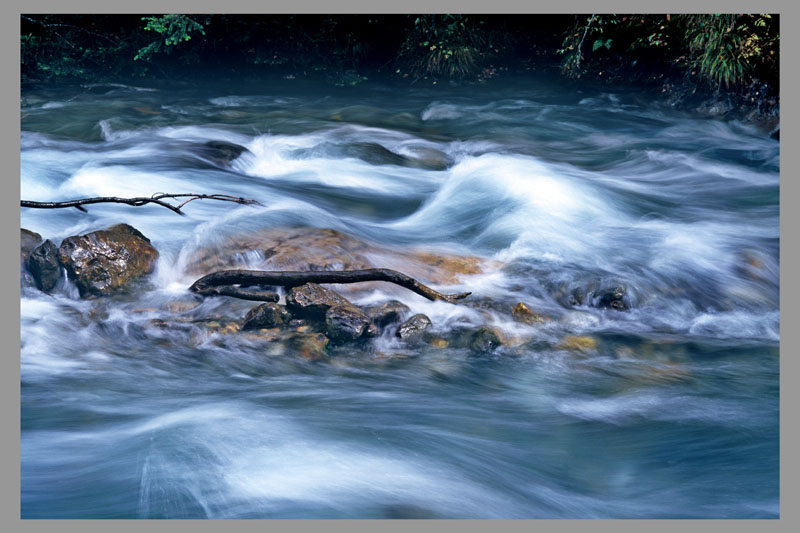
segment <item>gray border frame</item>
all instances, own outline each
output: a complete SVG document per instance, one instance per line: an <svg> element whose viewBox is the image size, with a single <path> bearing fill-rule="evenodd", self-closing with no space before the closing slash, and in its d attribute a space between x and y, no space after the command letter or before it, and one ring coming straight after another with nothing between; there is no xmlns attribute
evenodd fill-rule
<svg viewBox="0 0 800 533"><path fill-rule="evenodd" d="M400 4L377 4L373 1L348 0L333 3L320 0L296 0L290 3L262 2L255 0L238 0L222 3L205 0L138 1L132 7L95 0L78 0L67 3L54 0L4 1L0 51L7 81L2 84L3 164L0 234L4 243L12 248L2 262L2 332L3 350L0 356L2 387L2 422L6 427L1 441L3 482L0 515L6 531L54 528L78 531L132 530L142 528L216 531L218 527L252 530L265 528L298 531L321 529L339 531L383 529L394 531L401 529L482 530L486 527L520 531L543 527L548 530L640 531L643 527L661 531L683 528L754 530L782 530L797 527L797 513L793 505L797 495L796 472L797 428L793 410L798 396L788 377L796 376L798 338L792 327L781 327L781 518L777 520L502 520L487 522L466 520L402 521L348 520L231 520L221 524L211 520L152 521L148 520L20 520L20 477L19 286L17 279L16 247L19 243L19 95L19 14L24 13L163 13L167 12L230 13L419 13L431 12L500 13L665 12L758 12L781 13L782 28L792 32L798 9L787 1L681 0L658 4L653 2L570 0L541 5L521 0L495 0L489 2L474 0L407 0ZM796 32L782 35L781 91L785 96L797 88ZM781 152L781 205L789 207L797 191L798 162L792 151ZM797 322L796 279L781 274L781 324L791 326ZM783 98L781 113L785 127L781 133L781 146L793 146L796 141L796 105L793 100ZM793 240L783 237L781 245L781 273L796 272L798 251ZM781 235L791 234L798 221L797 212L790 208L781 212Z"/></svg>

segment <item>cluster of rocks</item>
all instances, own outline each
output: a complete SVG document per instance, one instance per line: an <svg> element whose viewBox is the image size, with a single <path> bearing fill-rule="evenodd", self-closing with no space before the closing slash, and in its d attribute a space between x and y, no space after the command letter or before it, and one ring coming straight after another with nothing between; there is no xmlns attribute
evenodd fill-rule
<svg viewBox="0 0 800 533"><path fill-rule="evenodd" d="M475 353L486 354L515 341L489 327L459 326L435 334L431 319L423 314L413 314L409 307L395 299L379 305L359 308L338 292L313 282L288 289L283 306L276 300L255 305L242 318L204 317L186 325L181 317L152 319L149 326L162 329L191 328L196 325L208 332L240 335L281 345L310 360L327 359L331 346L366 346L370 339L382 336L393 337L410 346L427 346L435 348L463 348ZM128 224L119 224L106 229L66 238L58 246L34 232L21 229L21 276L23 285L51 293L64 274L74 283L83 299L125 292L136 281L153 271L158 253L146 236ZM301 228L285 230L282 239L271 234L260 235L258 244L264 255L285 268L301 270L328 268L334 263L341 268L361 268L373 266L367 259L371 250L363 243L333 230ZM410 268L424 272L428 278L448 279L457 274L479 270L482 264L477 258L441 255L411 251L407 257ZM543 325L552 319L535 312L521 301L510 312L512 320L525 325ZM593 295L598 306L626 310L625 292L623 288ZM589 338L566 338L558 348L574 351L593 351L596 347ZM204 267L221 268L228 253L215 251L198 263ZM496 302L473 301L471 306L481 309L485 306L505 315L510 311ZM170 309L170 314L180 314L193 306ZM398 260L387 254L381 254L381 259Z"/></svg>
<svg viewBox="0 0 800 533"><path fill-rule="evenodd" d="M34 286L45 292L52 292L61 277L62 269L75 284L82 298L109 295L126 289L131 282L149 273L154 269L158 254L148 238L131 226L123 223L109 228L78 236L71 236L64 239L58 247L51 241L32 231L21 229L21 279L23 286Z"/></svg>

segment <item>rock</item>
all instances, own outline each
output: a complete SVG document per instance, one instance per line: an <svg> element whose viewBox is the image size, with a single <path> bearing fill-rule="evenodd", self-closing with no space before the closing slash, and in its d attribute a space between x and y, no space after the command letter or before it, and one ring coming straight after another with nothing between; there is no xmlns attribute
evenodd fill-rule
<svg viewBox="0 0 800 533"><path fill-rule="evenodd" d="M257 233L226 238L220 245L199 250L190 257L188 263L190 272L203 275L214 271L236 268L253 268L268 270L305 271L348 270L374 267L363 253L369 252L368 245L333 229L305 228L283 228L266 230Z"/></svg>
<svg viewBox="0 0 800 533"><path fill-rule="evenodd" d="M28 268L36 284L37 288L45 292L50 292L56 285L60 277L60 266L58 260L58 249L49 239L32 251L28 261Z"/></svg>
<svg viewBox="0 0 800 533"><path fill-rule="evenodd" d="M330 157L352 158L359 159L373 165L389 165L408 166L408 159L404 156L394 153L378 143L366 142L358 142L342 144L330 143L326 142L318 145L312 148L304 148L292 151L291 156L299 158Z"/></svg>
<svg viewBox="0 0 800 533"><path fill-rule="evenodd" d="M209 141L201 145L196 151L197 155L218 166L225 166L245 153L252 153L246 148L236 144L224 141Z"/></svg>
<svg viewBox="0 0 800 533"><path fill-rule="evenodd" d="M473 334L470 344L470 349L479 353L490 353L503 344L496 332L486 327L482 327Z"/></svg>
<svg viewBox="0 0 800 533"><path fill-rule="evenodd" d="M328 309L325 315L325 319L327 335L331 340L340 342L356 340L364 335L370 324L370 319L366 314L356 307L347 303L346 305L337 305Z"/></svg>
<svg viewBox="0 0 800 533"><path fill-rule="evenodd" d="M366 331L364 333L364 337L370 338L374 338L380 336L380 329L374 324L369 324Z"/></svg>
<svg viewBox="0 0 800 533"><path fill-rule="evenodd" d="M542 323L548 320L547 317L534 313L528 306L521 302L519 302L514 308L512 312L512 318L516 321L522 323L529 324Z"/></svg>
<svg viewBox="0 0 800 533"><path fill-rule="evenodd" d="M415 154L410 160L410 166L423 169L438 171L445 170L451 167L454 163L453 158L447 154L438 150L429 147L419 146L420 147L410 147L410 150Z"/></svg>
<svg viewBox="0 0 800 533"><path fill-rule="evenodd" d="M169 312L178 314L187 312L192 310L196 308L201 304L197 301L179 301L177 300L169 302L164 306Z"/></svg>
<svg viewBox="0 0 800 533"><path fill-rule="evenodd" d="M286 295L286 306L293 315L302 318L323 318L328 310L332 307L340 305L352 305L348 300L336 292L314 283L310 283L290 289Z"/></svg>
<svg viewBox="0 0 800 533"><path fill-rule="evenodd" d="M218 270L235 269L258 269L263 270L306 271L352 270L371 268L391 268L402 272L427 284L434 283L451 284L457 281L460 276L485 272L487 267L499 268L500 264L477 257L453 255L423 251L399 252L365 242L335 230L306 227L275 228L244 235L227 236L216 244L196 251L187 259L187 269L190 274L204 275ZM368 282L347 287L368 287Z"/></svg>
<svg viewBox="0 0 800 533"><path fill-rule="evenodd" d="M625 301L626 289L624 286L618 286L616 287L602 290L597 293L595 293L598 298L596 306L599 308L608 308L620 311L624 311L629 309L629 304Z"/></svg>
<svg viewBox="0 0 800 533"><path fill-rule="evenodd" d="M419 339L422 335L432 324L430 318L423 314L416 314L400 325L397 332L397 336L406 341Z"/></svg>
<svg viewBox="0 0 800 533"><path fill-rule="evenodd" d="M392 300L376 308L371 308L367 310L367 314L369 315L373 323L380 328L384 328L389 325L401 321L406 314L410 313L410 308L406 305L396 300Z"/></svg>
<svg viewBox="0 0 800 533"><path fill-rule="evenodd" d="M440 338L436 337L438 338L434 338L431 342L431 346L438 349L443 349L449 347L449 343L447 340Z"/></svg>
<svg viewBox="0 0 800 533"><path fill-rule="evenodd" d="M20 254L20 273L22 286L27 287L35 286L35 282L33 277L28 270L28 261L33 250L42 243L42 238L39 234L26 229L21 228L21 238L20 243L21 247Z"/></svg>
<svg viewBox="0 0 800 533"><path fill-rule="evenodd" d="M288 344L291 349L300 353L300 355L306 359L314 361L328 359L327 347L329 343L329 339L324 335L320 333L297 333L288 338Z"/></svg>
<svg viewBox="0 0 800 533"><path fill-rule="evenodd" d="M64 239L58 251L58 259L65 268L70 278L74 280L82 297L90 296L107 295L126 288L131 281L151 272L154 268L158 253L147 238L134 228L126 224L120 224L107 229L98 231L81 236L74 236Z"/></svg>
<svg viewBox="0 0 800 533"><path fill-rule="evenodd" d="M563 338L561 343L555 348L562 350L585 352L593 351L597 349L598 344L596 338L585 336L568 336Z"/></svg>
<svg viewBox="0 0 800 533"><path fill-rule="evenodd" d="M242 322L242 330L248 330L278 327L288 324L291 317L288 311L284 308L276 303L271 302L256 306L247 313Z"/></svg>
<svg viewBox="0 0 800 533"><path fill-rule="evenodd" d="M43 239L39 234L23 228L21 228L21 238L20 242L21 246L21 263L26 264L33 250L42 243Z"/></svg>

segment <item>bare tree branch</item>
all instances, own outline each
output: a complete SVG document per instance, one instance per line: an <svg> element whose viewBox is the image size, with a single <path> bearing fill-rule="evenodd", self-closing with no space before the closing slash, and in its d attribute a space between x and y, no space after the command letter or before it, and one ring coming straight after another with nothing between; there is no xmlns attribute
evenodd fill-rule
<svg viewBox="0 0 800 533"><path fill-rule="evenodd" d="M245 205L264 205L252 199L222 194L205 194L183 193L177 194L157 193L149 197L120 198L116 197L96 197L60 202L42 202L21 200L21 207L40 208L47 209L73 207L85 212L83 205L99 203L118 203L137 206L153 203L164 207L180 215L185 215L180 209L191 201L199 199L208 199L232 202ZM164 201L165 198L188 198L181 205L175 206Z"/></svg>
<svg viewBox="0 0 800 533"><path fill-rule="evenodd" d="M453 303L470 295L470 292L455 294L442 294L398 271L383 268L342 271L264 271L230 270L214 272L199 279L190 287L191 291L201 295L224 295L251 300L254 291L233 285L253 286L258 285L292 287L308 283L345 284L372 281L385 281L404 287L433 301L440 300Z"/></svg>

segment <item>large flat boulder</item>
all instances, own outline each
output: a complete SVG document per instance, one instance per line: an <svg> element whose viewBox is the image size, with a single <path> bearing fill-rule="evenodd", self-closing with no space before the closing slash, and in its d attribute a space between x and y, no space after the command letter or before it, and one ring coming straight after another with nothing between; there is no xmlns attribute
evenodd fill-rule
<svg viewBox="0 0 800 533"><path fill-rule="evenodd" d="M500 267L492 261L474 256L465 256L418 249L398 251L376 244L366 242L336 230L309 227L267 229L251 234L230 236L216 244L199 249L190 254L187 263L187 272L200 276L221 270L240 269L298 271L316 271L349 270L372 268L392 268L413 277L424 283L455 284L461 276L481 273Z"/></svg>

